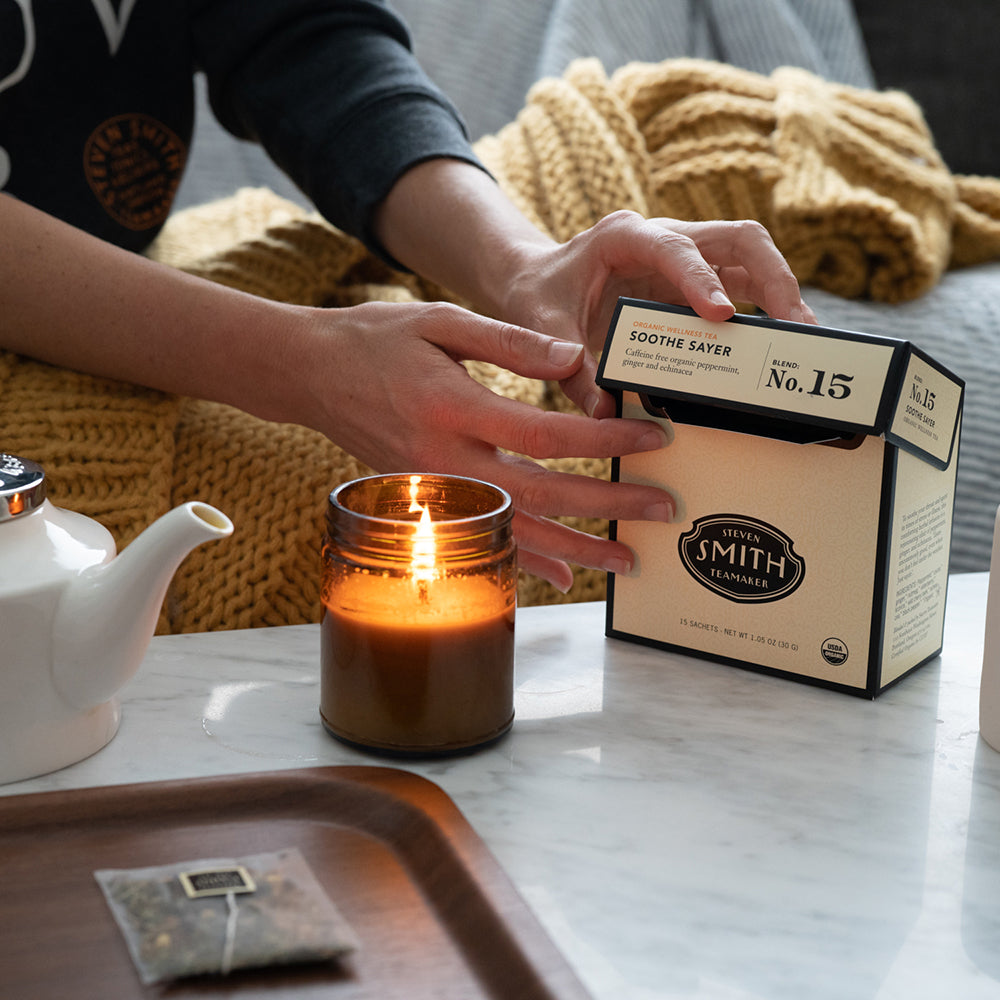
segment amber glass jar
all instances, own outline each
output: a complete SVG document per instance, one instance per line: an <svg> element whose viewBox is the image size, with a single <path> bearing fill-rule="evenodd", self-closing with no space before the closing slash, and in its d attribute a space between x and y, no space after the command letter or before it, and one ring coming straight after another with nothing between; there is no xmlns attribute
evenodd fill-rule
<svg viewBox="0 0 1000 1000"><path fill-rule="evenodd" d="M326 729L339 739L371 749L402 754L450 753L495 740L510 728L513 718L513 668L517 567L511 525L513 510L509 494L490 484L462 477L426 474L374 476L344 484L330 494L323 549L321 652L321 716Z"/></svg>

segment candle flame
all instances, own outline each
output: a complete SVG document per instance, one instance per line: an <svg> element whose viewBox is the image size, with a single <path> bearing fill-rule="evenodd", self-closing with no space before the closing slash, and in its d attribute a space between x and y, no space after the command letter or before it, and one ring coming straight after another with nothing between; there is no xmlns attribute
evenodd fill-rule
<svg viewBox="0 0 1000 1000"><path fill-rule="evenodd" d="M428 581L435 579L437 575L435 534L428 508L417 503L417 493L421 477L413 474L410 478L410 512L420 512L420 518L415 529L411 563L413 580L425 588Z"/></svg>

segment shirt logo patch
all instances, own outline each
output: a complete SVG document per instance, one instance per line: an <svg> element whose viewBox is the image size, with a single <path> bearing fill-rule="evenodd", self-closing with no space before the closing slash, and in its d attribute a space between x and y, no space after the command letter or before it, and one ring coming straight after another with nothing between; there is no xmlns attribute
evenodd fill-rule
<svg viewBox="0 0 1000 1000"><path fill-rule="evenodd" d="M134 231L147 230L163 222L167 216L179 185L187 153L185 145L169 128L148 115L135 113L116 116L104 122L91 134L84 147L83 164L88 183L105 211L119 224Z"/></svg>

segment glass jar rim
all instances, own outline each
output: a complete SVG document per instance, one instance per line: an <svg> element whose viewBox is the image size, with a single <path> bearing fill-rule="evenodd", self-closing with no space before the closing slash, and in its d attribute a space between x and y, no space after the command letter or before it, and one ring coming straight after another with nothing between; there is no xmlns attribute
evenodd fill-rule
<svg viewBox="0 0 1000 1000"><path fill-rule="evenodd" d="M389 516L356 509L348 504L347 494L357 491L366 491L376 487L403 486L412 482L414 477L418 477L421 483L435 484L439 488L446 488L450 484L470 492L477 491L491 495L496 502L473 514L466 514L459 517L444 516L434 520L436 525L446 525L449 532L461 531L464 525L472 530L481 529L485 522L501 523L513 516L513 502L508 492L495 484L479 479L446 473L392 473L366 476L340 484L329 495L330 513L363 519L374 525L389 529L400 526L412 527L415 519ZM427 503L427 498L418 498L422 502Z"/></svg>

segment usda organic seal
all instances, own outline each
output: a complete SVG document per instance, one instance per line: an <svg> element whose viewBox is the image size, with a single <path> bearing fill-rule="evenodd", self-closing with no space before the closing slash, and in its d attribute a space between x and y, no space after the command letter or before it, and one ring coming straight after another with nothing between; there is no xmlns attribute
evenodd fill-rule
<svg viewBox="0 0 1000 1000"><path fill-rule="evenodd" d="M849 654L846 643L842 640L835 637L827 638L822 644L821 649L821 654L824 660L831 665L838 666L846 662Z"/></svg>

